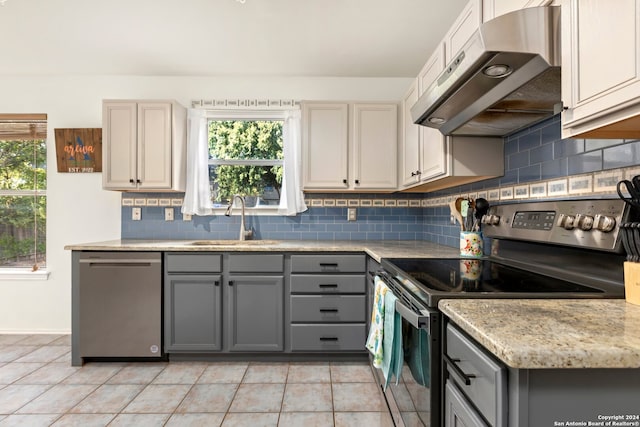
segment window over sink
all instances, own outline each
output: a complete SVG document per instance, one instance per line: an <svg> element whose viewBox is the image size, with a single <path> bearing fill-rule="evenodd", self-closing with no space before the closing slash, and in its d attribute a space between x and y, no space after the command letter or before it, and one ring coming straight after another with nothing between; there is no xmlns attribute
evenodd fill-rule
<svg viewBox="0 0 640 427"><path fill-rule="evenodd" d="M235 193L244 196L247 208L274 209L279 207L284 163L283 140L283 119L276 114L266 112L236 111L232 112L222 112L209 116L208 125L209 160L209 172L212 200L215 208L225 207Z"/></svg>

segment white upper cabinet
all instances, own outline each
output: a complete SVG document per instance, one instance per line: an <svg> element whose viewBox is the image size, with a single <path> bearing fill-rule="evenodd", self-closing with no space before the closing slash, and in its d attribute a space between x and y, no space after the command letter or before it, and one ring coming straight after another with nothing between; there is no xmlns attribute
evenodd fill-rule
<svg viewBox="0 0 640 427"><path fill-rule="evenodd" d="M397 104L365 103L340 103L307 102L303 104L303 145L302 149L303 171L303 186L306 191L391 191L397 189L397 146L398 133Z"/></svg>
<svg viewBox="0 0 640 427"><path fill-rule="evenodd" d="M486 22L494 18L516 10L532 7L546 6L552 4L553 0L483 0L482 4L483 22Z"/></svg>
<svg viewBox="0 0 640 427"><path fill-rule="evenodd" d="M177 103L169 101L118 101L104 100L103 108L103 188L110 190L133 191L184 191L186 178L186 110Z"/></svg>
<svg viewBox="0 0 640 427"><path fill-rule="evenodd" d="M397 186L397 178L398 124L398 104L366 104L354 104L352 108L353 114L352 124L353 142L352 152L353 156L353 173L350 180L354 189L367 190L395 190Z"/></svg>
<svg viewBox="0 0 640 427"><path fill-rule="evenodd" d="M415 79L409 88L402 101L402 108L401 112L402 118L402 129L400 167L400 180L403 187L414 185L419 182L420 172L420 144L421 138L420 136L421 126L414 124L410 111L411 108L418 99L419 95L418 90L418 79Z"/></svg>
<svg viewBox="0 0 640 427"><path fill-rule="evenodd" d="M349 137L348 118L348 103L304 103L302 109L302 132L303 146L302 152L303 188L308 189L320 189L335 190L348 188L348 141Z"/></svg>
<svg viewBox="0 0 640 427"><path fill-rule="evenodd" d="M479 27L482 22L482 0L470 0L449 30L445 36L444 41L446 48L446 55L445 62L448 64L460 51L465 44Z"/></svg>
<svg viewBox="0 0 640 427"><path fill-rule="evenodd" d="M414 124L410 111L412 107L418 99L437 78L444 69L445 65L445 50L444 43L440 43L432 55L426 62L415 81L410 87L402 101L402 119L403 127L402 131L401 162L400 166L402 187L410 187L419 183L424 180L446 173L445 151L446 149L445 138L439 130Z"/></svg>
<svg viewBox="0 0 640 427"><path fill-rule="evenodd" d="M562 4L562 96L565 109L562 115L562 138L574 137L601 138L640 138L640 0L615 0L615 7L610 0L565 0Z"/></svg>

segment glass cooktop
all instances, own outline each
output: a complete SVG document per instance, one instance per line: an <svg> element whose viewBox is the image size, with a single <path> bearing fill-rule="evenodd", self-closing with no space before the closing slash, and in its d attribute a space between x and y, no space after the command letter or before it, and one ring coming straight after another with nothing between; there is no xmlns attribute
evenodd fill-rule
<svg viewBox="0 0 640 427"><path fill-rule="evenodd" d="M403 258L401 259L384 259L382 264L385 269L393 274L397 279L416 282L422 285L428 294L434 293L443 295L479 293L490 293L492 298L503 296L526 297L540 295L560 296L560 294L572 295L585 293L602 294L602 290L595 288L509 266L486 259L417 259Z"/></svg>

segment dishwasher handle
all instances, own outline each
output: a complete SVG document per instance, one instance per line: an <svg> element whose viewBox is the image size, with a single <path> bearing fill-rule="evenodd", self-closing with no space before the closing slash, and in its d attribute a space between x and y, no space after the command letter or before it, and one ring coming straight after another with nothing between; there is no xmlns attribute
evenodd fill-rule
<svg viewBox="0 0 640 427"><path fill-rule="evenodd" d="M79 260L79 264L89 264L89 266L97 265L106 267L117 266L127 267L130 266L143 266L147 267L153 264L158 264L162 261L158 259L113 259L83 259Z"/></svg>

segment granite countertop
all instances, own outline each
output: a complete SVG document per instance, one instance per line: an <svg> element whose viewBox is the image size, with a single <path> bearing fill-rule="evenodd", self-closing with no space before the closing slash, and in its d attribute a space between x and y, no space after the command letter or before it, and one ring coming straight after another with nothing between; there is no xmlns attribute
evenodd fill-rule
<svg viewBox="0 0 640 427"><path fill-rule="evenodd" d="M439 309L461 328L488 350L510 367L525 369L564 368L640 368L640 306L628 303L623 299L575 299L565 300L519 299L451 299L439 301Z"/></svg>
<svg viewBox="0 0 640 427"><path fill-rule="evenodd" d="M203 241L199 240L133 240L117 240L80 244L67 245L64 249L69 250L102 251L179 251L262 252L365 252L379 262L381 258L417 257L422 258L428 257L437 258L459 258L459 249L422 241L321 241L285 240L254 240L241 242L237 240ZM212 244L202 244L208 242Z"/></svg>

